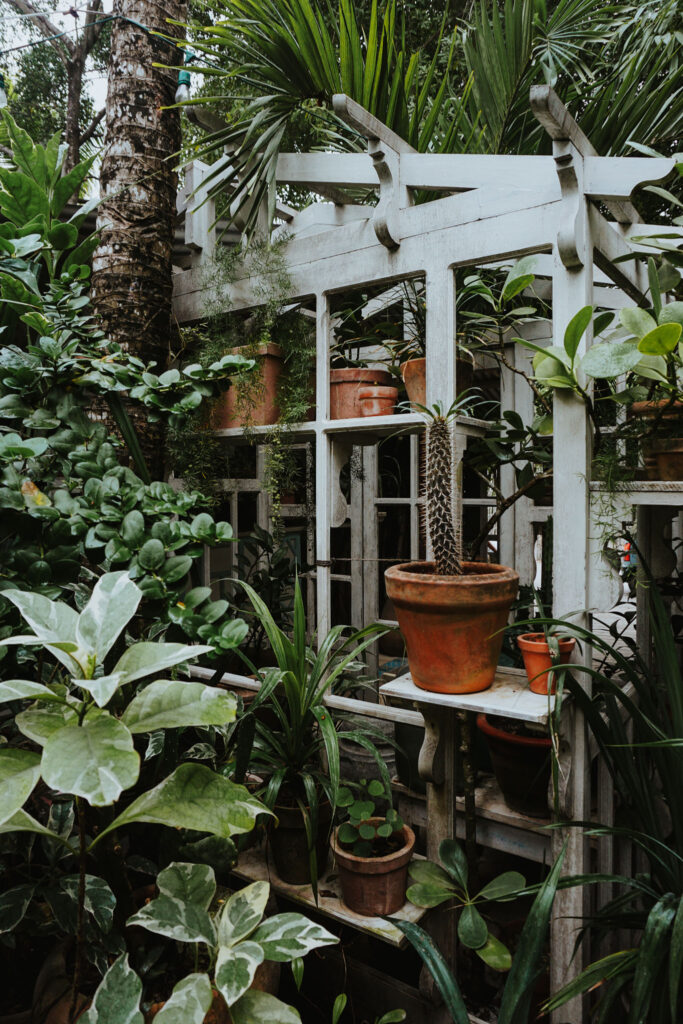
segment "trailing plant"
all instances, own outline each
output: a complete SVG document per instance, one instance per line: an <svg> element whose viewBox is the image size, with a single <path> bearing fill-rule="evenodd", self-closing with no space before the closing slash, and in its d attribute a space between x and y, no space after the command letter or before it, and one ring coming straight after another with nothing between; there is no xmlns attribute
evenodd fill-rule
<svg viewBox="0 0 683 1024"><path fill-rule="evenodd" d="M158 896L139 910L126 922L173 940L206 949L209 964L206 972L190 975L186 981L196 993L201 993L205 1014L211 1003L213 986L224 999L234 1024L247 1024L256 1020L271 1021L275 1024L290 1024L300 1020L298 1012L272 995L251 987L259 966L264 962L295 963L313 950L338 942L337 938L321 926L310 921L301 914L291 912L265 916L270 890L269 882L257 881L230 895L212 912L216 897L215 874L210 866L175 862L160 873L157 879ZM173 1000L173 996L156 1017L161 1020L168 1016Z"/></svg>
<svg viewBox="0 0 683 1024"><path fill-rule="evenodd" d="M448 839L441 842L439 848L440 865L430 861L413 861L409 868L409 876L415 882L406 890L409 901L419 907L430 908L447 904L450 909L459 910L457 931L460 942L473 951L489 966L496 970L507 971L511 967L512 959L508 949L491 933L479 907L491 902L506 902L512 900L526 885L525 879L520 873L513 871L506 872L493 879L473 895L468 888L468 864L464 851L457 841Z"/></svg>
<svg viewBox="0 0 683 1024"><path fill-rule="evenodd" d="M337 806L345 811L346 819L340 824L337 835L342 845L351 847L351 852L357 857L376 857L383 856L402 845L401 835L405 824L398 813L393 807L391 789L378 779L366 780L362 779L357 783L347 783L339 789ZM379 816L376 812L376 802L378 798L382 804L388 802L389 806ZM382 818L376 822L372 820L377 817ZM353 789L359 791L354 795Z"/></svg>
<svg viewBox="0 0 683 1024"><path fill-rule="evenodd" d="M533 984L539 972L555 894L558 886L564 853L563 849L538 892L526 919L505 984L497 1017L498 1024L528 1024L532 1012ZM434 979L454 1024L468 1024L470 1018L457 981L434 941L418 924L390 917L393 924L401 930L418 953Z"/></svg>
<svg viewBox="0 0 683 1024"><path fill-rule="evenodd" d="M228 842L231 836L251 830L257 815L267 809L245 789L197 763L182 763L154 786L146 786L134 737L194 726L222 726L235 720L235 696L195 682L147 678L178 666L206 651L206 647L146 642L127 644L123 636L142 599L142 592L124 572L106 574L98 581L80 614L63 602L54 602L42 595L14 590L5 594L34 632L30 634L3 638L3 646L37 646L51 669L46 679L11 679L0 683L0 701L24 708L14 717L15 730L0 751L0 826L4 833L36 833L64 847L70 867L67 889L76 903L75 926L76 952L72 1007L76 1004L85 956L95 952L85 925L88 913L105 932L111 929L115 899L110 887L113 883L118 898L123 900L121 838L131 824L144 822L207 833ZM46 827L23 808L39 784L72 799L76 817L67 815L59 832ZM6 893L16 928L27 910L37 886L25 884Z"/></svg>

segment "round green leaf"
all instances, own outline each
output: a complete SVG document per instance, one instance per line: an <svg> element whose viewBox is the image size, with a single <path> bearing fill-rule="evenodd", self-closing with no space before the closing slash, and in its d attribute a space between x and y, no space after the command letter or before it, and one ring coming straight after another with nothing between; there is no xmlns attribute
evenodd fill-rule
<svg viewBox="0 0 683 1024"><path fill-rule="evenodd" d="M625 308L620 311L619 318L624 327L629 331L637 338L642 338L652 331L656 327L656 323L652 316L642 309L638 308Z"/></svg>
<svg viewBox="0 0 683 1024"><path fill-rule="evenodd" d="M355 842L358 837L358 832L356 828L347 823L343 823L339 828L337 834L340 842L349 844Z"/></svg>
<svg viewBox="0 0 683 1024"><path fill-rule="evenodd" d="M236 698L234 694L197 682L158 680L147 685L133 700L124 713L122 720L132 733L151 732L158 729L194 726L225 725L236 719Z"/></svg>
<svg viewBox="0 0 683 1024"><path fill-rule="evenodd" d="M581 363L582 368L590 377L605 379L612 379L634 368L641 359L641 355L638 346L635 342L614 343L606 341L592 346L584 356Z"/></svg>
<svg viewBox="0 0 683 1024"><path fill-rule="evenodd" d="M138 555L138 561L143 568L149 571L154 571L160 568L163 564L165 560L165 551L164 546L160 540L152 538L143 545Z"/></svg>
<svg viewBox="0 0 683 1024"><path fill-rule="evenodd" d="M48 785L59 791L81 796L94 806L106 806L114 802L124 790L129 788L137 781L141 760L134 748L132 735L125 725L106 713L90 721L86 719L83 725L68 725L53 734L47 741L44 748L41 769L43 777Z"/></svg>
<svg viewBox="0 0 683 1024"><path fill-rule="evenodd" d="M638 345L640 352L648 355L665 356L671 353L676 347L680 339L683 328L680 323L665 323L651 331L641 339Z"/></svg>
<svg viewBox="0 0 683 1024"><path fill-rule="evenodd" d="M134 509L128 513L124 518L121 525L121 538L129 548L135 549L141 546L144 540L145 532L145 523L144 516L138 510Z"/></svg>
<svg viewBox="0 0 683 1024"><path fill-rule="evenodd" d="M683 302L679 301L675 301L664 306L661 311L659 317L659 324L677 323L683 327Z"/></svg>
<svg viewBox="0 0 683 1024"><path fill-rule="evenodd" d="M462 911L458 923L458 935L461 942L470 949L478 949L484 946L488 938L488 928L479 911L473 905L467 904Z"/></svg>

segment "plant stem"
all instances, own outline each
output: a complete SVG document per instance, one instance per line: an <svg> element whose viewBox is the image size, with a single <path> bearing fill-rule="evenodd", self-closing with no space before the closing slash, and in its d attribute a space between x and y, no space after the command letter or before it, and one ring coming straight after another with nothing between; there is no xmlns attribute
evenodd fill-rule
<svg viewBox="0 0 683 1024"><path fill-rule="evenodd" d="M75 957L71 1004L68 1020L73 1021L75 1017L82 974L85 921L86 852L86 827L84 803L82 797L76 797L76 805L78 821L79 841L79 879L77 909L77 923Z"/></svg>
<svg viewBox="0 0 683 1024"><path fill-rule="evenodd" d="M460 752L462 761L465 799L465 849L468 866L468 892L477 892L479 888L478 867L476 849L476 823L475 790L476 776L473 757L474 713L465 711L460 714Z"/></svg>
<svg viewBox="0 0 683 1024"><path fill-rule="evenodd" d="M553 470L551 469L537 475L530 480L502 502L495 513L491 516L475 539L469 546L471 552L475 558L477 550L486 539L488 535L504 514L512 505L542 480L551 478L553 474Z"/></svg>

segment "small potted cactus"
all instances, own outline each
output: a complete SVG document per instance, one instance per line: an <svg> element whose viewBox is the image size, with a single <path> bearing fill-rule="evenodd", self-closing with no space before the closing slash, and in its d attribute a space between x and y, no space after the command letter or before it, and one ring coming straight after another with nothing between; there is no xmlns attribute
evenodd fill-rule
<svg viewBox="0 0 683 1024"><path fill-rule="evenodd" d="M391 804L391 791L389 786L377 779L363 780L340 788L337 805L347 810L347 819L338 826L333 835L331 844L339 874L343 902L351 910L364 916L378 916L394 913L403 906L406 896L408 867L415 843L415 835L411 828L405 824ZM383 815L376 814L376 804L378 800L389 804Z"/></svg>
<svg viewBox="0 0 683 1024"><path fill-rule="evenodd" d="M492 563L462 561L453 505L454 456L451 421L464 404L460 399L445 414L438 404L431 410L421 407L427 419L426 514L435 561L413 562L393 566L385 571L387 593L394 605L400 629L405 641L411 676L417 686L434 692L451 693L470 693L488 689L493 682L510 607L518 591L518 574L510 568Z"/></svg>

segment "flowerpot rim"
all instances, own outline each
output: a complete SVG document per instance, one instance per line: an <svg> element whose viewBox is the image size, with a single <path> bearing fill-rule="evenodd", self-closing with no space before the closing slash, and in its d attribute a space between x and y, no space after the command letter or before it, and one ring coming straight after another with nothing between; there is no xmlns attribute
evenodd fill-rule
<svg viewBox="0 0 683 1024"><path fill-rule="evenodd" d="M411 856L414 848L416 839L415 834L411 827L404 823L402 830L404 841L403 845L396 851L381 857L365 857L359 856L344 848L338 839L339 825L334 830L331 837L330 844L335 857L342 860L347 868L358 873L377 874L387 873L398 866L397 862L401 861L407 855ZM372 824L385 821L385 817L372 817L365 820Z"/></svg>
<svg viewBox="0 0 683 1024"><path fill-rule="evenodd" d="M550 737L523 736L518 734L510 733L498 728L490 723L487 717L484 713L477 714L477 725L480 730L486 736L516 745L530 747L544 747L549 749L552 745Z"/></svg>
<svg viewBox="0 0 683 1024"><path fill-rule="evenodd" d="M331 383L361 382L367 378L371 379L376 376L381 376L381 378L391 380L391 372L381 367L369 367L355 366L353 367L342 367L330 368L329 377Z"/></svg>
<svg viewBox="0 0 683 1024"><path fill-rule="evenodd" d="M517 638L517 643L521 650L526 646L536 650L544 648L549 652L549 646L544 633L530 633L520 634ZM561 652L564 647L564 653L574 648L576 642L575 638L570 636L556 637Z"/></svg>
<svg viewBox="0 0 683 1024"><path fill-rule="evenodd" d="M279 359L284 358L281 346L274 342L267 342L257 346L253 355L245 355L245 358L257 358L265 356L270 356ZM241 355L249 345L231 347L225 354L234 354Z"/></svg>
<svg viewBox="0 0 683 1024"><path fill-rule="evenodd" d="M677 400L671 403L670 399L660 399L658 400L649 400L633 402L627 409L627 415L632 416L637 416L654 417L661 411L668 409L669 414L677 417L683 415L683 401Z"/></svg>
<svg viewBox="0 0 683 1024"><path fill-rule="evenodd" d="M385 576L399 583L424 582L434 586L462 586L467 587L487 584L493 581L506 582L516 582L520 576L514 569L500 564L467 560L461 562L464 572L460 575L443 576L429 570L435 567L435 561L412 561L391 566L385 570Z"/></svg>

